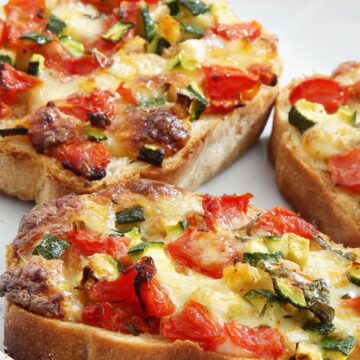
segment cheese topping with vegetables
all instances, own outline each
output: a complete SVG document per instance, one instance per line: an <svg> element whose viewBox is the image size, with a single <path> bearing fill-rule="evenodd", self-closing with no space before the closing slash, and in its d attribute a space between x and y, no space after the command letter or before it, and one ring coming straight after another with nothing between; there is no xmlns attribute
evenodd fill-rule
<svg viewBox="0 0 360 360"><path fill-rule="evenodd" d="M0 77L3 85L0 95L0 118L10 120L1 126L0 137L18 136L17 140L33 146L37 152L51 158L76 175L93 182L105 178L108 165L120 158L146 166L162 167L164 161L182 150L190 140L194 121L218 120L226 114L249 103L263 87L276 86L279 69L276 40L265 32L260 24L254 21L241 23L234 16L225 1L142 0L134 1L110 0L85 0L37 1L9 0L0 23Z"/></svg>
<svg viewBox="0 0 360 360"><path fill-rule="evenodd" d="M350 251L332 243L312 225L285 208L277 207L267 211L260 211L249 204L251 194L215 196L190 194L168 185L142 180L114 190L92 195L70 196L46 205L39 206L24 217L19 233L9 250L11 258L8 271L0 277L0 292L11 302L35 314L67 322L77 322L111 331L139 336L143 334L168 341L190 340L205 350L240 358L275 359L355 359L357 341L360 332L360 268L357 249Z"/></svg>
<svg viewBox="0 0 360 360"><path fill-rule="evenodd" d="M315 161L320 162L322 169L326 169L330 174L334 184L348 190L358 193L360 189L360 130L358 120L358 112L360 108L360 81L343 82L319 76L302 81L291 89L289 100L292 106L287 119L291 125L298 129L301 135L301 143L304 149ZM321 162L325 163L325 167Z"/></svg>

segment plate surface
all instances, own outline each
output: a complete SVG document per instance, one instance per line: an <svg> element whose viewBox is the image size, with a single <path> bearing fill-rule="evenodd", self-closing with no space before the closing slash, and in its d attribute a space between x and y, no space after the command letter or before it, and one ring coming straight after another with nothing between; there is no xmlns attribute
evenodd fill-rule
<svg viewBox="0 0 360 360"><path fill-rule="evenodd" d="M291 0L229 0L232 7L240 18L244 20L256 19L272 32L276 33L280 40L280 50L284 64L284 72L280 83L285 84L292 78L315 72L328 74L341 62L351 60L360 60L360 48L357 43L360 30L360 2L356 0ZM286 205L276 187L273 169L267 158L267 143L271 127L271 118L259 141L243 158L239 160L230 168L200 188L199 191L216 194L252 192L255 196L254 203L263 208L269 208L275 205ZM17 231L19 221L23 213L31 208L33 204L22 202L0 195L0 272L4 272L5 245L13 239ZM0 302L0 312L2 317L4 307L3 302ZM1 325L0 344L2 344L3 330ZM0 360L6 359L0 352ZM0 0L0 4L5 2Z"/></svg>

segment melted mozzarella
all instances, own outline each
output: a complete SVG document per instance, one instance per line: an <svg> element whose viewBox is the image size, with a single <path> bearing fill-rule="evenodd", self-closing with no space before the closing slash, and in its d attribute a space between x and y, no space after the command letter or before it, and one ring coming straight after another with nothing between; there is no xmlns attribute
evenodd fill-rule
<svg viewBox="0 0 360 360"><path fill-rule="evenodd" d="M104 17L96 11L94 7L78 2L62 2L52 10L53 14L55 15L66 23L66 27L64 30L64 34L69 35L80 41L89 41L94 39L103 34L104 28Z"/></svg>

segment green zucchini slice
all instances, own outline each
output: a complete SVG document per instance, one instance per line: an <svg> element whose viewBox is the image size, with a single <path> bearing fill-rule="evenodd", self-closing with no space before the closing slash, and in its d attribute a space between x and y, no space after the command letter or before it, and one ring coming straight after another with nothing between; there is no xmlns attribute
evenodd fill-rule
<svg viewBox="0 0 360 360"><path fill-rule="evenodd" d="M348 276L350 281L355 284L359 286L360 286L360 263L353 263L349 271Z"/></svg>
<svg viewBox="0 0 360 360"><path fill-rule="evenodd" d="M60 42L68 53L72 56L76 58L78 58L82 57L85 51L85 49L84 45L80 42L71 38L70 36L63 36L59 38Z"/></svg>
<svg viewBox="0 0 360 360"><path fill-rule="evenodd" d="M110 42L115 43L123 39L123 38L127 33L128 31L134 27L134 24L129 22L117 22L103 35L100 37L103 39Z"/></svg>
<svg viewBox="0 0 360 360"><path fill-rule="evenodd" d="M161 167L165 156L165 152L164 151L161 147L153 145L144 145L141 149L140 147L139 153L137 159L141 161L143 161L155 166Z"/></svg>
<svg viewBox="0 0 360 360"><path fill-rule="evenodd" d="M308 306L302 289L294 284L290 279L286 278L273 278L273 282L274 288L279 297L285 301L289 302L295 306L301 308L307 308Z"/></svg>

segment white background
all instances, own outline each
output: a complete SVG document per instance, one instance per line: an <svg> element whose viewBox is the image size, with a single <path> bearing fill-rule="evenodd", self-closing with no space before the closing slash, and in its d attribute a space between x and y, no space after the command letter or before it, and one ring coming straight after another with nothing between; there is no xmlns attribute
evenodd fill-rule
<svg viewBox="0 0 360 360"><path fill-rule="evenodd" d="M316 72L328 74L341 62L349 60L360 60L360 0L240 0L229 0L233 9L242 20L250 20L255 19L262 23L267 29L279 36L281 53L284 65L284 71L281 83L286 84L291 78ZM260 207L267 208L277 205L286 204L279 193L275 185L274 172L267 156L267 143L271 127L271 118L265 130L255 146L241 159L236 162L232 167L203 186L198 190L215 194L252 192L255 196L254 203ZM5 244L11 241L15 236L21 215L32 207L32 203L25 203L0 195L0 272L4 272L4 254ZM1 303L0 311L3 312L3 303ZM8 169L0 169L1 172ZM2 340L2 331L0 335Z"/></svg>

